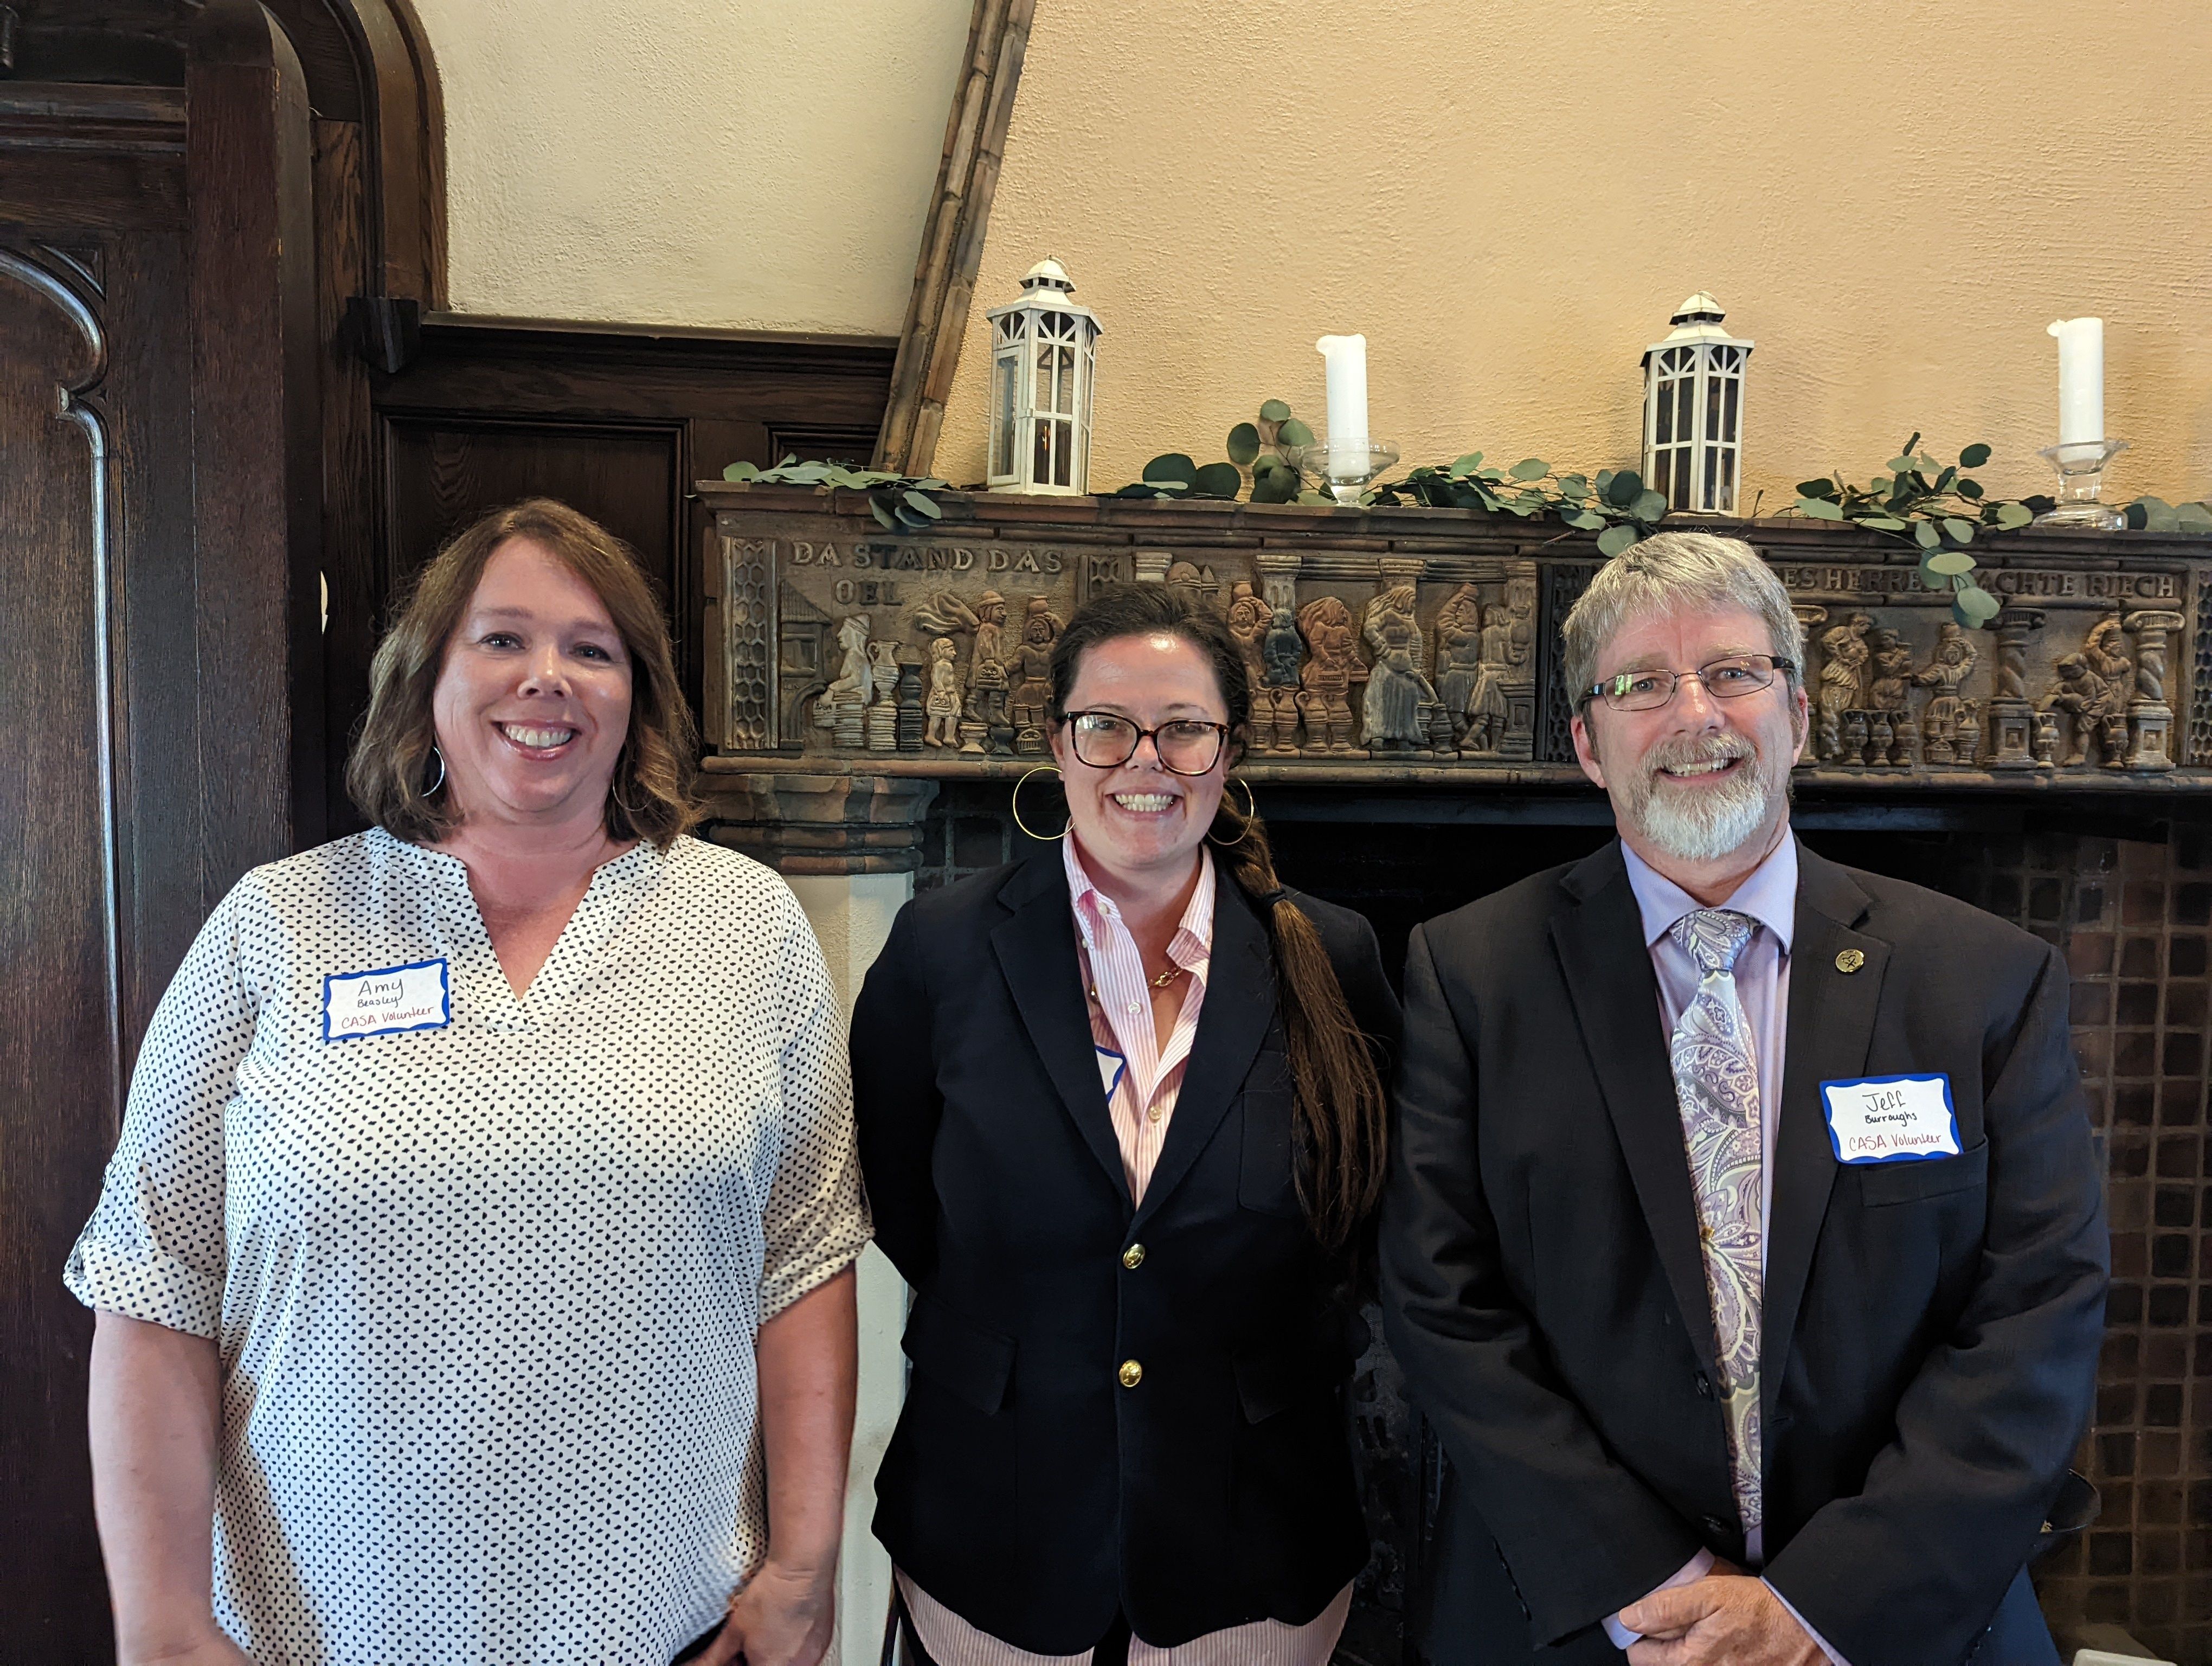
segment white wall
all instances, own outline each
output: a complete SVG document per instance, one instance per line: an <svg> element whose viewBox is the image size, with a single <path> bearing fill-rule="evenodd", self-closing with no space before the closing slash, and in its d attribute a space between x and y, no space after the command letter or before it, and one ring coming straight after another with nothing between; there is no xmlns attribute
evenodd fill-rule
<svg viewBox="0 0 2212 1666"><path fill-rule="evenodd" d="M900 330L971 10L970 0L416 0L442 81L447 124L451 304L464 312L591 320L886 334Z"/></svg>

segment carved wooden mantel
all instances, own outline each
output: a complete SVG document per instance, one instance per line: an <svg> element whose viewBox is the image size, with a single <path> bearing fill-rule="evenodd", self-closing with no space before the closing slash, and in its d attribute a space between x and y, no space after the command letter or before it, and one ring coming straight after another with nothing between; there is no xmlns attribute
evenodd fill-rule
<svg viewBox="0 0 2212 1666"><path fill-rule="evenodd" d="M896 826L916 824L939 781L1013 779L1044 758L1042 671L1056 629L1100 586L1136 581L1181 585L1228 616L1254 674L1256 733L1241 773L1255 781L1354 791L1554 792L1583 781L1572 757L1556 628L1601 560L1590 536L1466 510L1367 510L975 494L942 494L943 520L924 537L884 531L863 494L708 483L699 489L712 513L704 562L708 655L703 700L708 795L715 818L805 867L902 867L913 860ZM1814 721L1797 779L1817 791L1891 801L1959 794L2194 796L2212 788L2212 635L2199 615L2212 574L2212 541L2143 533L2009 532L1976 547L1984 583L2008 604L1992 630L1957 631L1945 596L1919 584L1915 552L1873 532L1795 520L1680 523L1748 538L1778 569L1806 624Z"/></svg>

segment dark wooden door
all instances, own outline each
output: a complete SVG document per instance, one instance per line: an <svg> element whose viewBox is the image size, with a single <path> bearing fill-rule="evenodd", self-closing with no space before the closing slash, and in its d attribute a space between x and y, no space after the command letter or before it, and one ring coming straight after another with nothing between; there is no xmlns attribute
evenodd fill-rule
<svg viewBox="0 0 2212 1666"><path fill-rule="evenodd" d="M0 1666L111 1661L111 1623L91 1503L84 1397L92 1320L60 1283L65 1258L98 1194L136 1049L170 976L209 909L245 868L313 840L321 824L320 723L295 691L320 678L313 629L315 375L297 346L298 290L313 269L293 258L307 222L307 106L296 63L260 6L209 6L185 88L0 83L0 717L10 736L10 764L0 769Z"/></svg>

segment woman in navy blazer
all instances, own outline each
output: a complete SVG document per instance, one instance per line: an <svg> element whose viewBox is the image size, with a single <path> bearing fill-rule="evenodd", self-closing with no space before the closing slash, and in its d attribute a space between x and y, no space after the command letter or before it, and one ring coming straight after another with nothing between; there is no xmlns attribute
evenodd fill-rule
<svg viewBox="0 0 2212 1666"><path fill-rule="evenodd" d="M878 1242L915 1292L903 1345L914 1365L908 1398L877 1481L876 1534L891 1551L920 1639L947 1662L1008 1661L1014 1651L1109 1660L1134 1636L1163 1649L1204 1639L1207 1659L1327 1660L1366 1550L1342 1398L1356 1355L1358 1271L1383 1163L1385 1079L1400 1017L1366 920L1280 886L1260 822L1223 800L1250 716L1247 667L1224 621L1160 586L1109 590L1076 613L1054 653L1050 737L1070 806L1066 842L908 903L868 977L854 1016L855 1116Z"/></svg>

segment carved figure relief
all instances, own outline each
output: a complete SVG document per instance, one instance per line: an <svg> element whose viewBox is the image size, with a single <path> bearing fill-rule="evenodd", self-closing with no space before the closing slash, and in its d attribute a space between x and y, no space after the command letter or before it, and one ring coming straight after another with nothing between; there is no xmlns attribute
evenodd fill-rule
<svg viewBox="0 0 2212 1666"><path fill-rule="evenodd" d="M1450 738L1454 747L1463 747L1470 727L1470 700L1480 679L1482 653L1482 618L1478 590L1471 584L1462 584L1444 604L1436 623L1435 684L1437 696L1450 723Z"/></svg>
<svg viewBox="0 0 2212 1666"><path fill-rule="evenodd" d="M1263 674L1254 695L1255 749L1279 755L1295 754L1298 749L1299 710L1297 702L1303 645L1296 616L1289 607L1279 606L1272 610L1262 641Z"/></svg>
<svg viewBox="0 0 2212 1666"><path fill-rule="evenodd" d="M2127 651L2125 637L2118 610L2109 611L2091 627L2084 641L2082 654L2090 669L2104 680L2124 710L2133 692L2134 662Z"/></svg>
<svg viewBox="0 0 2212 1666"><path fill-rule="evenodd" d="M866 743L869 750L883 751L896 750L897 704L896 696L900 676L896 642L878 637L868 644L871 678L871 702L866 715Z"/></svg>
<svg viewBox="0 0 2212 1666"><path fill-rule="evenodd" d="M1822 659L1815 696L1817 751L1822 762L1856 762L1860 753L1846 745L1844 731L1846 712L1863 711L1870 654L1865 637L1872 622L1867 614L1853 613L1845 622L1828 628L1820 639Z"/></svg>
<svg viewBox="0 0 2212 1666"><path fill-rule="evenodd" d="M1348 698L1353 684L1365 680L1366 672L1356 653L1358 634L1349 606L1334 595L1317 598L1298 611L1297 623L1310 655L1302 670L1297 704L1305 726L1307 752L1346 754L1352 751L1353 718Z"/></svg>
<svg viewBox="0 0 2212 1666"><path fill-rule="evenodd" d="M1978 722L1978 707L1970 708L1974 715L1962 715L1961 688L1978 664L1978 653L1954 621L1945 621L1939 628L1938 638L1930 663L1914 675L1914 684L1936 690L1923 714L1924 761L1934 765L1958 763L1958 744L1962 721ZM1978 739L1970 750L1978 757Z"/></svg>
<svg viewBox="0 0 2212 1666"><path fill-rule="evenodd" d="M1912 763L1914 728L1910 717L1909 690L1911 681L1911 650L1896 630L1877 626L1867 636L1869 662L1867 699L1870 709L1876 714L1875 746L1869 763L1902 765Z"/></svg>
<svg viewBox="0 0 2212 1666"><path fill-rule="evenodd" d="M927 719L926 743L932 747L956 747L959 742L957 727L963 707L957 644L950 636L940 636L932 643L928 690L924 708Z"/></svg>
<svg viewBox="0 0 2212 1666"><path fill-rule="evenodd" d="M874 692L874 667L869 653L870 622L868 615L857 613L847 617L839 627L836 640L842 654L841 672L817 699L813 714L814 726L832 730L836 745L859 750L866 743L866 711Z"/></svg>
<svg viewBox="0 0 2212 1666"><path fill-rule="evenodd" d="M1028 601L1020 645L1014 649L1006 664L1007 702L1018 751L1039 754L1045 750L1043 727L1051 695L1050 663L1060 623L1043 597L1032 597Z"/></svg>
<svg viewBox="0 0 2212 1666"><path fill-rule="evenodd" d="M2065 656L2056 664L2056 682L2039 703L2041 713L2063 714L2070 721L2071 739L2061 767L2073 767L2092 763L2112 768L2123 767L2126 747L2126 714L2113 684L2093 668L2086 651Z"/></svg>
<svg viewBox="0 0 2212 1666"><path fill-rule="evenodd" d="M1437 702L1437 693L1422 668L1421 636L1415 617L1415 586L1403 583L1382 592L1368 604L1362 633L1373 657L1362 711L1364 737L1370 751L1402 751L1429 745L1421 707Z"/></svg>

